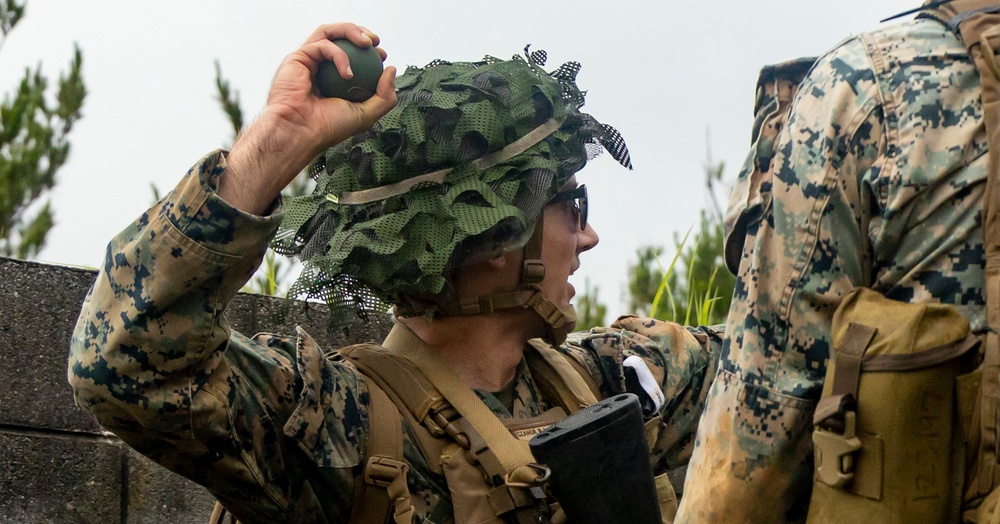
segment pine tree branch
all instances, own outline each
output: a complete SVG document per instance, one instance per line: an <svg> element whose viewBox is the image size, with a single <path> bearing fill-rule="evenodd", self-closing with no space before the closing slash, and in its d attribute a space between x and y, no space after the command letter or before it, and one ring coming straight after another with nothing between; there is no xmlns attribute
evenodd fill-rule
<svg viewBox="0 0 1000 524"><path fill-rule="evenodd" d="M227 116L233 130L232 141L234 144L243 128L243 114L239 100L239 93L231 89L229 81L222 76L221 67L219 61L215 60L217 99L220 103L224 112Z"/></svg>
<svg viewBox="0 0 1000 524"><path fill-rule="evenodd" d="M24 76L13 94L5 95L0 106L0 253L26 258L36 256L44 245L46 236L54 224L54 213L49 202L39 205L39 199L55 186L57 172L68 160L70 148L68 134L77 120L81 117L86 90L82 75L82 52L76 44L68 71L60 76L55 93L49 93L48 79L42 75L40 63L34 69L26 68ZM0 0L0 28L5 36L24 15L24 2L19 3L14 0Z"/></svg>

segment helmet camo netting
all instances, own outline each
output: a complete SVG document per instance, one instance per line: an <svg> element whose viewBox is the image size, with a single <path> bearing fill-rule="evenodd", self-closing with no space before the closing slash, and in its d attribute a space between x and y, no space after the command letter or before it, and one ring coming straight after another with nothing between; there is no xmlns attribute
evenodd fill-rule
<svg viewBox="0 0 1000 524"><path fill-rule="evenodd" d="M370 130L331 148L313 162L310 172L317 183L314 193L286 201L284 219L272 246L279 253L298 256L306 265L288 295L325 300L336 322L347 312L386 311L390 304L399 305L405 314L431 313L435 305L455 296L449 275L456 266L497 256L525 245L544 205L569 178L605 148L624 166L631 168L628 151L618 131L579 111L585 98L574 82L580 64L568 62L551 74L544 71L545 53L526 49L527 60L517 56L506 62L489 56L476 63L453 63L437 60L423 68L410 67L396 80L398 104ZM442 183L425 182L388 198L352 205L336 203L343 193L382 187L445 168L452 168ZM480 171L471 161L504 148L553 118L563 120L559 128L521 154Z"/></svg>

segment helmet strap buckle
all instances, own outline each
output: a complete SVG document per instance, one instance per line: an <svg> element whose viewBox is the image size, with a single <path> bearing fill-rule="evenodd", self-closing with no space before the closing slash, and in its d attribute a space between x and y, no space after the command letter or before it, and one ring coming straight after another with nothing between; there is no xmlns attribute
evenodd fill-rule
<svg viewBox="0 0 1000 524"><path fill-rule="evenodd" d="M541 258L544 228L544 212L539 217L534 227L532 234L524 248L524 259L519 283L523 286L527 286L540 283L544 280L545 274L545 268Z"/></svg>

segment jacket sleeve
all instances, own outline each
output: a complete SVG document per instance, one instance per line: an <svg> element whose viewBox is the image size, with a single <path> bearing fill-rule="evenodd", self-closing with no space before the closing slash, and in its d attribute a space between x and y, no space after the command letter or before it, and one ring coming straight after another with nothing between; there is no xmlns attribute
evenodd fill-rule
<svg viewBox="0 0 1000 524"><path fill-rule="evenodd" d="M676 468L687 464L693 450L695 431L704 406L709 387L715 375L722 344L723 326L692 328L665 321L628 315L619 318L610 326L572 334L560 349L584 368L598 386L603 398L626 392L623 360L631 356L641 357L663 392L665 402L660 411L663 427L659 432L655 446L654 467L657 471Z"/></svg>
<svg viewBox="0 0 1000 524"><path fill-rule="evenodd" d="M862 42L850 39L818 61L805 78L792 104L787 124L777 136L766 182L757 188L762 203L746 226L746 239L738 259L738 276L728 320L719 371L709 393L676 522L783 522L787 512L807 494L811 483L811 439L812 415L821 392L830 344L830 322L840 299L853 288L867 284L868 253L867 224L870 208L862 184L885 149L883 118L875 76ZM740 178L753 171L758 158L752 151Z"/></svg>
<svg viewBox="0 0 1000 524"><path fill-rule="evenodd" d="M271 216L253 216L232 208L215 194L216 181L225 168L225 155L217 151L199 162L173 191L112 240L93 287L86 298L72 338L68 374L78 405L94 414L101 424L135 449L168 468L206 486L244 520L283 522L333 521L351 500L353 478L350 469L358 464L366 418L358 397L366 391L353 368L329 365L307 335L294 344L253 340L231 331L223 313L230 300L255 271L280 220L280 202ZM317 468L321 467L326 479L339 488L319 501L309 483Z"/></svg>

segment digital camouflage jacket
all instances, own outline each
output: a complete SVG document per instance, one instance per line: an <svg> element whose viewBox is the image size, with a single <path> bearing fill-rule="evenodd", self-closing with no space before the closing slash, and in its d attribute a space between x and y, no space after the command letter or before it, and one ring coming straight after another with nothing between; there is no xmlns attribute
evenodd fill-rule
<svg viewBox="0 0 1000 524"><path fill-rule="evenodd" d="M952 304L970 320L973 330L982 330L984 323L982 200L986 184L987 146L982 117L978 72L960 41L945 25L932 20L920 19L847 39L815 63L800 85L785 126L772 139L761 131L742 170L731 205L747 232L737 261L739 269L718 375L710 389L676 522L780 522L802 512L812 483L812 416L821 392L831 345L831 317L843 297L854 288L865 285L896 301ZM776 106L759 97L758 113L772 112Z"/></svg>
<svg viewBox="0 0 1000 524"><path fill-rule="evenodd" d="M345 522L351 510L356 476L360 474L367 435L369 395L364 379L349 362L329 362L317 348L292 338L265 334L250 338L231 330L224 316L227 304L255 270L280 220L280 203L269 217L250 216L229 206L215 194L216 181L225 168L224 154L213 153L197 164L173 191L110 242L104 264L84 304L73 338L68 372L78 405L94 414L103 426L152 460L207 487L246 524L259 522L280 523ZM634 354L646 359L668 400L662 411L667 427L660 435L660 468L683 466L691 453L695 424L715 368L722 337L710 329L692 329L636 317L622 317L610 328L574 334L561 350L582 362L607 396L624 390L621 357ZM428 464L440 457L423 457L409 438L404 438L404 455L409 465L407 480L419 522L453 522L450 497L444 478ZM534 418L552 406L539 394L523 360L516 382L513 413L487 392L476 392L499 418ZM597 358L596 347L614 348L606 357ZM404 422L404 437L411 435Z"/></svg>

